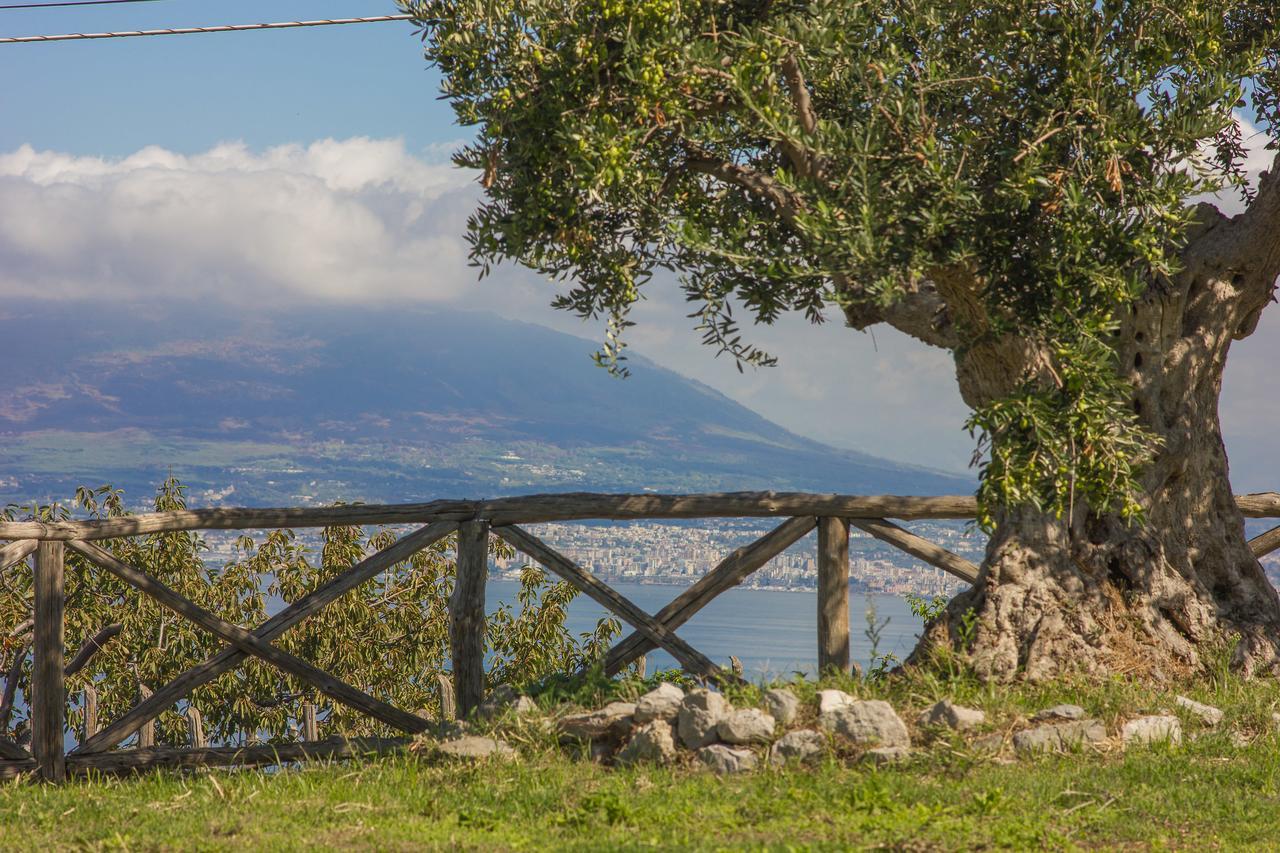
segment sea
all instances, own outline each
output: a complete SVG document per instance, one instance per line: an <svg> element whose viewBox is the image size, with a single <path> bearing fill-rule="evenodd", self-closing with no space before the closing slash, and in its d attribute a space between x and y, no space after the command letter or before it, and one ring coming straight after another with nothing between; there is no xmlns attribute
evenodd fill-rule
<svg viewBox="0 0 1280 853"><path fill-rule="evenodd" d="M817 663L817 598L815 590L790 591L737 588L722 593L676 632L680 637L717 663L727 667L731 655L743 663L744 675L753 681L789 677L794 673L815 674ZM911 652L922 630L922 620L912 613L905 599L890 595L866 596L850 592L851 655L865 670L872 665L873 653L878 659L891 654L901 661ZM609 582L612 587L647 612L654 614L686 588L681 586ZM594 629L598 620L608 614L604 608L582 594L570 604L566 627L576 635ZM519 584L515 581L490 579L486 587L486 606L492 610L500 602L515 603ZM647 654L647 672L679 667L674 658L659 649ZM623 623L623 634L631 630Z"/></svg>

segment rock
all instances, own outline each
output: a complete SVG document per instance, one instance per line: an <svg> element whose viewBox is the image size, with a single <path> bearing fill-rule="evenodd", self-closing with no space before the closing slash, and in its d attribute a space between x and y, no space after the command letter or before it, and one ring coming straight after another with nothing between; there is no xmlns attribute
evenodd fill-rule
<svg viewBox="0 0 1280 853"><path fill-rule="evenodd" d="M1161 742L1180 743L1182 739L1182 730L1180 720L1174 715L1153 715L1137 718L1126 722L1121 731L1121 738L1125 745Z"/></svg>
<svg viewBox="0 0 1280 853"><path fill-rule="evenodd" d="M963 731L977 727L985 722L985 713L980 710L971 709L955 705L949 700L944 699L932 706L921 714L916 722L920 727L933 726L943 726L958 731Z"/></svg>
<svg viewBox="0 0 1280 853"><path fill-rule="evenodd" d="M674 720L678 715L682 701L685 695L683 690L676 685L663 682L656 688L642 696L637 703L634 718L636 723L644 724L657 719L668 720Z"/></svg>
<svg viewBox="0 0 1280 853"><path fill-rule="evenodd" d="M750 744L767 743L772 739L776 723L772 716L756 708L750 708L732 712L718 723L716 730L720 740L730 744Z"/></svg>
<svg viewBox="0 0 1280 853"><path fill-rule="evenodd" d="M1175 699L1175 704L1197 717L1206 725L1210 727L1216 727L1223 719L1224 713L1221 709L1200 703L1187 697L1179 695Z"/></svg>
<svg viewBox="0 0 1280 853"><path fill-rule="evenodd" d="M1015 733L1013 737L1013 745L1016 752L1023 754L1068 750L1083 746L1100 744L1106 740L1106 730L1102 723L1095 719L1087 719L1044 725Z"/></svg>
<svg viewBox="0 0 1280 853"><path fill-rule="evenodd" d="M825 716L839 708L848 706L856 701L851 695L839 690L823 690L818 692L819 708L819 716Z"/></svg>
<svg viewBox="0 0 1280 853"><path fill-rule="evenodd" d="M790 761L796 761L802 763L810 763L822 757L827 752L827 737L821 732L810 729L801 729L787 733L774 744L770 753L770 762L776 766L781 766Z"/></svg>
<svg viewBox="0 0 1280 853"><path fill-rule="evenodd" d="M562 736L569 739L590 740L607 737L621 737L630 729L636 708L635 703L613 702L595 711L563 717L558 721L557 726Z"/></svg>
<svg viewBox="0 0 1280 853"><path fill-rule="evenodd" d="M439 742L436 746L437 752L451 758L474 761L492 758L500 760L514 760L517 756L517 752L510 745L492 738L472 735L466 735L456 738Z"/></svg>
<svg viewBox="0 0 1280 853"><path fill-rule="evenodd" d="M902 762L910 757L910 749L902 746L889 746L870 749L863 756L863 760L879 766Z"/></svg>
<svg viewBox="0 0 1280 853"><path fill-rule="evenodd" d="M821 717L820 721L824 727L845 737L855 743L879 746L910 746L909 734L905 725L888 703L880 700L862 700L840 707Z"/></svg>
<svg viewBox="0 0 1280 853"><path fill-rule="evenodd" d="M519 694L509 685L504 684L497 687L481 703L477 709L477 713L482 719L491 720L508 715L521 716L537 712L537 707L531 698Z"/></svg>
<svg viewBox="0 0 1280 853"><path fill-rule="evenodd" d="M696 755L704 764L716 773L721 775L737 773L755 769L759 763L755 754L749 749L734 748L721 744L713 744L697 750Z"/></svg>
<svg viewBox="0 0 1280 853"><path fill-rule="evenodd" d="M1273 727L1280 731L1280 712L1272 712L1271 717Z"/></svg>
<svg viewBox="0 0 1280 853"><path fill-rule="evenodd" d="M720 694L701 687L689 692L682 701L677 719L679 739L689 749L697 749L715 742L719 723L732 712L732 705Z"/></svg>
<svg viewBox="0 0 1280 853"><path fill-rule="evenodd" d="M1068 720L1083 720L1086 715L1085 709L1077 705L1061 704L1040 711L1031 718L1033 722Z"/></svg>
<svg viewBox="0 0 1280 853"><path fill-rule="evenodd" d="M992 755L1000 753L1004 747L1005 739L1003 735L998 733L994 733L976 738L969 744L971 751Z"/></svg>
<svg viewBox="0 0 1280 853"><path fill-rule="evenodd" d="M789 690L780 688L775 688L767 691L764 695L764 702L769 713L779 723L784 726L791 724L797 717L800 705L799 699Z"/></svg>
<svg viewBox="0 0 1280 853"><path fill-rule="evenodd" d="M677 753L671 724L665 720L654 720L636 729L628 743L617 753L616 760L619 764L652 763L667 765L675 760Z"/></svg>

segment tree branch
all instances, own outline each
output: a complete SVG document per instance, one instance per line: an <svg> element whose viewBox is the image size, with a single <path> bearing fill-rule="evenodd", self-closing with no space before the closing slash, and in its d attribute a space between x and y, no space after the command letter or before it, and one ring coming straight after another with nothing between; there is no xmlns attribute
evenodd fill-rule
<svg viewBox="0 0 1280 853"><path fill-rule="evenodd" d="M68 677L74 675L80 671L96 653L121 632L123 627L122 623L111 623L100 630L91 638L84 642L71 662L67 664L64 670L64 676Z"/></svg>
<svg viewBox="0 0 1280 853"><path fill-rule="evenodd" d="M753 195L774 205L788 225L795 226L798 218L806 208L803 198L767 174L725 159L718 159L691 148L690 155L685 161L685 166L691 171L714 177L725 183L744 189Z"/></svg>
<svg viewBox="0 0 1280 853"><path fill-rule="evenodd" d="M788 54L781 62L781 70L787 85L797 118L805 135L815 136L818 129L818 119L814 110L810 94L798 62L794 54ZM819 158L811 151L788 139L782 139L779 144L797 172L811 179L818 180L823 170Z"/></svg>
<svg viewBox="0 0 1280 853"><path fill-rule="evenodd" d="M0 699L0 735L8 731L10 719L16 696L18 681L21 675L22 666L26 658L32 641L30 637L23 642L15 653L7 674L3 695Z"/></svg>

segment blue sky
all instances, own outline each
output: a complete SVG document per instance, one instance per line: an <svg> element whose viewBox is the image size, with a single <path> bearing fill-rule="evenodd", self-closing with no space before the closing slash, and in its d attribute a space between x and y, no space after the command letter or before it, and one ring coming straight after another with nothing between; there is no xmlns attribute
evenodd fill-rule
<svg viewBox="0 0 1280 853"><path fill-rule="evenodd" d="M150 144L189 154L225 139L240 139L255 148L291 142L357 135L403 138L412 150L451 141L462 135L446 103L436 100L438 78L427 70L409 24L392 22L263 32L157 37L0 46L0 151L26 144L78 154L122 156ZM0 10L0 33L7 36L144 29L398 14L395 4L368 0L258 0L163 0L159 2L34 10Z"/></svg>
<svg viewBox="0 0 1280 853"><path fill-rule="evenodd" d="M269 311L297 300L435 303L485 309L599 340L602 329L548 308L553 286L510 266L477 285L460 238L478 195L473 177L449 167L446 153L468 133L456 126L408 22L275 31L0 46L0 299L38 298L54 312L60 300L216 299ZM794 316L753 334L781 359L778 368L741 373L699 344L681 295L669 282L654 281L637 313L631 345L657 362L705 382L793 431L864 452L955 471L966 469L972 449L948 356L882 328L860 335L835 320L815 329ZM0 35L33 35L395 14L393 4L366 0L163 0L147 3L37 10L0 10ZM1222 418L1238 489L1274 489L1280 482L1280 462L1272 437L1280 409L1271 374L1280 356L1280 313L1271 311L1254 337L1234 347L1225 384Z"/></svg>

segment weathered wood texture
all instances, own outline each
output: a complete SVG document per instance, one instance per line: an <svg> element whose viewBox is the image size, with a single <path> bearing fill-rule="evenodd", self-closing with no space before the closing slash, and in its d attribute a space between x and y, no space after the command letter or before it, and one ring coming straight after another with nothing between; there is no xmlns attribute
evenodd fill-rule
<svg viewBox="0 0 1280 853"><path fill-rule="evenodd" d="M91 772L110 775L118 775L160 768L195 768L215 766L271 766L312 759L350 759L377 755L403 750L411 741L407 738L369 738L349 739L334 738L319 742L301 743L264 744L242 747L210 747L198 749L179 749L167 747L155 747L88 754L73 754L66 757L68 774L81 775ZM14 779L33 772L37 766L33 759L0 762L0 780Z"/></svg>
<svg viewBox="0 0 1280 853"><path fill-rule="evenodd" d="M883 519L850 519L851 525L931 565L941 569L971 584L977 581L979 567L973 563L934 543Z"/></svg>
<svg viewBox="0 0 1280 853"><path fill-rule="evenodd" d="M443 500L426 503L391 505L358 505L324 508L224 508L189 510L85 521L0 523L0 539L69 539L92 540L178 530L215 529L294 528L370 524L419 524L435 521L463 521L482 518L495 525L595 519L827 516L914 519L938 518L973 519L977 509L973 496L862 496L805 493L741 492L679 495L575 493L533 495L481 500ZM1276 514L1280 516L1280 496L1276 496Z"/></svg>
<svg viewBox="0 0 1280 853"><path fill-rule="evenodd" d="M182 617L204 629L243 652L257 657L323 692L327 695L380 721L404 731L415 733L427 728L426 721L367 694L311 664L266 642L244 628L225 621L140 570L117 559L113 555L91 543L73 540L68 544L72 549Z"/></svg>
<svg viewBox="0 0 1280 853"><path fill-rule="evenodd" d="M64 733L65 722L64 639L64 545L60 542L41 542L36 552L34 595L34 650L31 680L32 753L45 780L56 782L65 780Z"/></svg>
<svg viewBox="0 0 1280 853"><path fill-rule="evenodd" d="M456 700L456 714L463 719L469 717L484 699L485 591L488 572L488 554L489 524L484 520L463 522L459 527L455 583L449 607L449 620L453 680Z"/></svg>
<svg viewBox="0 0 1280 853"><path fill-rule="evenodd" d="M751 574L813 530L817 520L811 516L788 520L760 539L733 551L713 569L685 590L657 613L654 619L673 632L723 592L738 585ZM605 673L611 676L621 672L629 663L658 647L637 630L611 648L605 659Z"/></svg>
<svg viewBox="0 0 1280 853"><path fill-rule="evenodd" d="M849 591L848 587L849 569L848 523L844 518L818 518L817 601L818 666L819 673L835 670L848 673L851 660L849 626Z"/></svg>
<svg viewBox="0 0 1280 853"><path fill-rule="evenodd" d="M37 550L38 544L37 540L24 540L9 543L0 548L0 571L4 570L18 562L25 559Z"/></svg>
<svg viewBox="0 0 1280 853"><path fill-rule="evenodd" d="M193 706L188 706L184 712L188 729L188 739L191 747L199 749L208 747L208 742L204 731L202 714Z"/></svg>
<svg viewBox="0 0 1280 853"><path fill-rule="evenodd" d="M452 681L446 673L437 673L437 681L439 689L440 713L440 721L445 722L456 721L456 709L455 692Z"/></svg>
<svg viewBox="0 0 1280 853"><path fill-rule="evenodd" d="M319 740L318 731L317 713L316 706L312 703L307 702L301 706L301 730L300 734L303 741L314 742Z"/></svg>
<svg viewBox="0 0 1280 853"><path fill-rule="evenodd" d="M494 527L494 533L553 572L626 621L653 642L667 651L686 669L694 674L712 678L730 677L705 656L666 628L633 603L528 532L514 526Z"/></svg>
<svg viewBox="0 0 1280 853"><path fill-rule="evenodd" d="M1269 554L1280 548L1280 525L1250 540L1248 544L1255 557L1260 558Z"/></svg>
<svg viewBox="0 0 1280 853"><path fill-rule="evenodd" d="M258 640L269 641L375 576L446 536L457 528L453 522L439 522L421 528L401 538L387 548L358 563L346 572L296 602L261 625L253 634ZM191 691L239 665L248 656L238 648L229 647L179 676L75 750L84 753L107 750L119 743L167 708L188 695Z"/></svg>
<svg viewBox="0 0 1280 853"><path fill-rule="evenodd" d="M34 762L32 755L14 742L6 738L0 737L0 759L11 760L30 761Z"/></svg>
<svg viewBox="0 0 1280 853"><path fill-rule="evenodd" d="M96 689L91 685L84 687L82 702L82 725L80 743L84 742L98 732L98 697Z"/></svg>
<svg viewBox="0 0 1280 853"><path fill-rule="evenodd" d="M143 749L153 748L155 741L155 727L154 720L150 718L138 728L138 737L134 748ZM140 704L146 702L153 697L154 693L147 685L139 683L138 691ZM75 751L84 750L86 746L82 744ZM92 737L85 742L92 742Z"/></svg>

